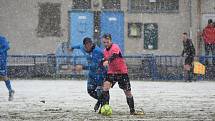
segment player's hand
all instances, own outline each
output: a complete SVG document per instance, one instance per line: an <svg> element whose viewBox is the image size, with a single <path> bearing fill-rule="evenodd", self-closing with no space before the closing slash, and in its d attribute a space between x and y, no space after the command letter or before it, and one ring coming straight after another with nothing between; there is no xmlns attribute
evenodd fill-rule
<svg viewBox="0 0 215 121"><path fill-rule="evenodd" d="M109 61L104 61L103 64L103 66L107 67L109 63L107 62Z"/></svg>
<svg viewBox="0 0 215 121"><path fill-rule="evenodd" d="M71 52L73 51L73 48L69 47L66 49Z"/></svg>

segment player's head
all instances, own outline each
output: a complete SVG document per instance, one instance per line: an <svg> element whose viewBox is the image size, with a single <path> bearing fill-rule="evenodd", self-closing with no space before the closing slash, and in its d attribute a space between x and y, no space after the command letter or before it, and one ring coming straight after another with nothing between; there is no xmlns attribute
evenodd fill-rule
<svg viewBox="0 0 215 121"><path fill-rule="evenodd" d="M186 41L188 38L188 33L184 32L183 34L182 32L182 37L183 41Z"/></svg>
<svg viewBox="0 0 215 121"><path fill-rule="evenodd" d="M93 46L93 42L92 42L91 38L87 37L83 39L83 44L87 52L90 52L91 51Z"/></svg>
<svg viewBox="0 0 215 121"><path fill-rule="evenodd" d="M213 24L213 20L212 19L208 19L208 24Z"/></svg>
<svg viewBox="0 0 215 121"><path fill-rule="evenodd" d="M111 34L104 34L102 37L102 41L104 45L105 48L109 48L110 47L112 43L112 39Z"/></svg>

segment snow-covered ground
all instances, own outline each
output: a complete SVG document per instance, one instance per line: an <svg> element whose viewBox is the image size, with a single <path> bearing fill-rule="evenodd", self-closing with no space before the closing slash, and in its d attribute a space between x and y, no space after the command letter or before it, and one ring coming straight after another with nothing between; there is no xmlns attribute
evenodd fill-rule
<svg viewBox="0 0 215 121"><path fill-rule="evenodd" d="M129 115L129 111L123 91L119 89L117 83L111 91L111 95L110 104L113 109L113 115L110 117L101 116L93 111L93 107L96 101L87 94L85 81L63 80L14 80L12 83L16 91L14 101L10 102L7 101L8 95L4 82L0 82L0 121L92 121L109 120L114 121L118 120L122 121L135 120L164 121L166 120L171 121L192 121L194 120L215 121L215 82L194 82L190 83L180 82L153 82L135 81L131 81L132 89L135 101L136 110L144 110L146 114L143 116L133 116Z"/></svg>

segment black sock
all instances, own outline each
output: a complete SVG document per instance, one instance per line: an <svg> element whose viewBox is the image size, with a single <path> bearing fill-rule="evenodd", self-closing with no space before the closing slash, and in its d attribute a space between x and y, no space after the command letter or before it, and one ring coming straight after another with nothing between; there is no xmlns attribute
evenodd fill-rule
<svg viewBox="0 0 215 121"><path fill-rule="evenodd" d="M102 101L103 97L103 90L101 89L97 89L96 93L97 91L98 102L96 103L102 104L103 99Z"/></svg>
<svg viewBox="0 0 215 121"><path fill-rule="evenodd" d="M192 71L189 70L188 73L188 80L191 81L192 79Z"/></svg>
<svg viewBox="0 0 215 121"><path fill-rule="evenodd" d="M110 100L109 91L103 91L102 101L102 105L109 104L109 98Z"/></svg>
<svg viewBox="0 0 215 121"><path fill-rule="evenodd" d="M127 97L126 100L127 98L127 103L130 109L130 110L131 113L135 112L134 105L134 101L133 96L131 97Z"/></svg>

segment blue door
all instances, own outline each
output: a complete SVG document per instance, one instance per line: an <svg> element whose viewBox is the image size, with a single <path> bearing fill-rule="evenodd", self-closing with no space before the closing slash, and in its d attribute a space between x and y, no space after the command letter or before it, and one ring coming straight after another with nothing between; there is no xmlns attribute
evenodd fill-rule
<svg viewBox="0 0 215 121"><path fill-rule="evenodd" d="M87 11L71 11L69 17L70 15L70 45L72 46L82 44L83 38L88 37L93 38L93 29L94 25L93 20L94 19L93 12Z"/></svg>
<svg viewBox="0 0 215 121"><path fill-rule="evenodd" d="M105 33L110 33L112 35L112 39L113 43L115 43L119 45L123 53L124 53L124 13L119 11L103 11L105 12L101 12L101 35L103 35Z"/></svg>

